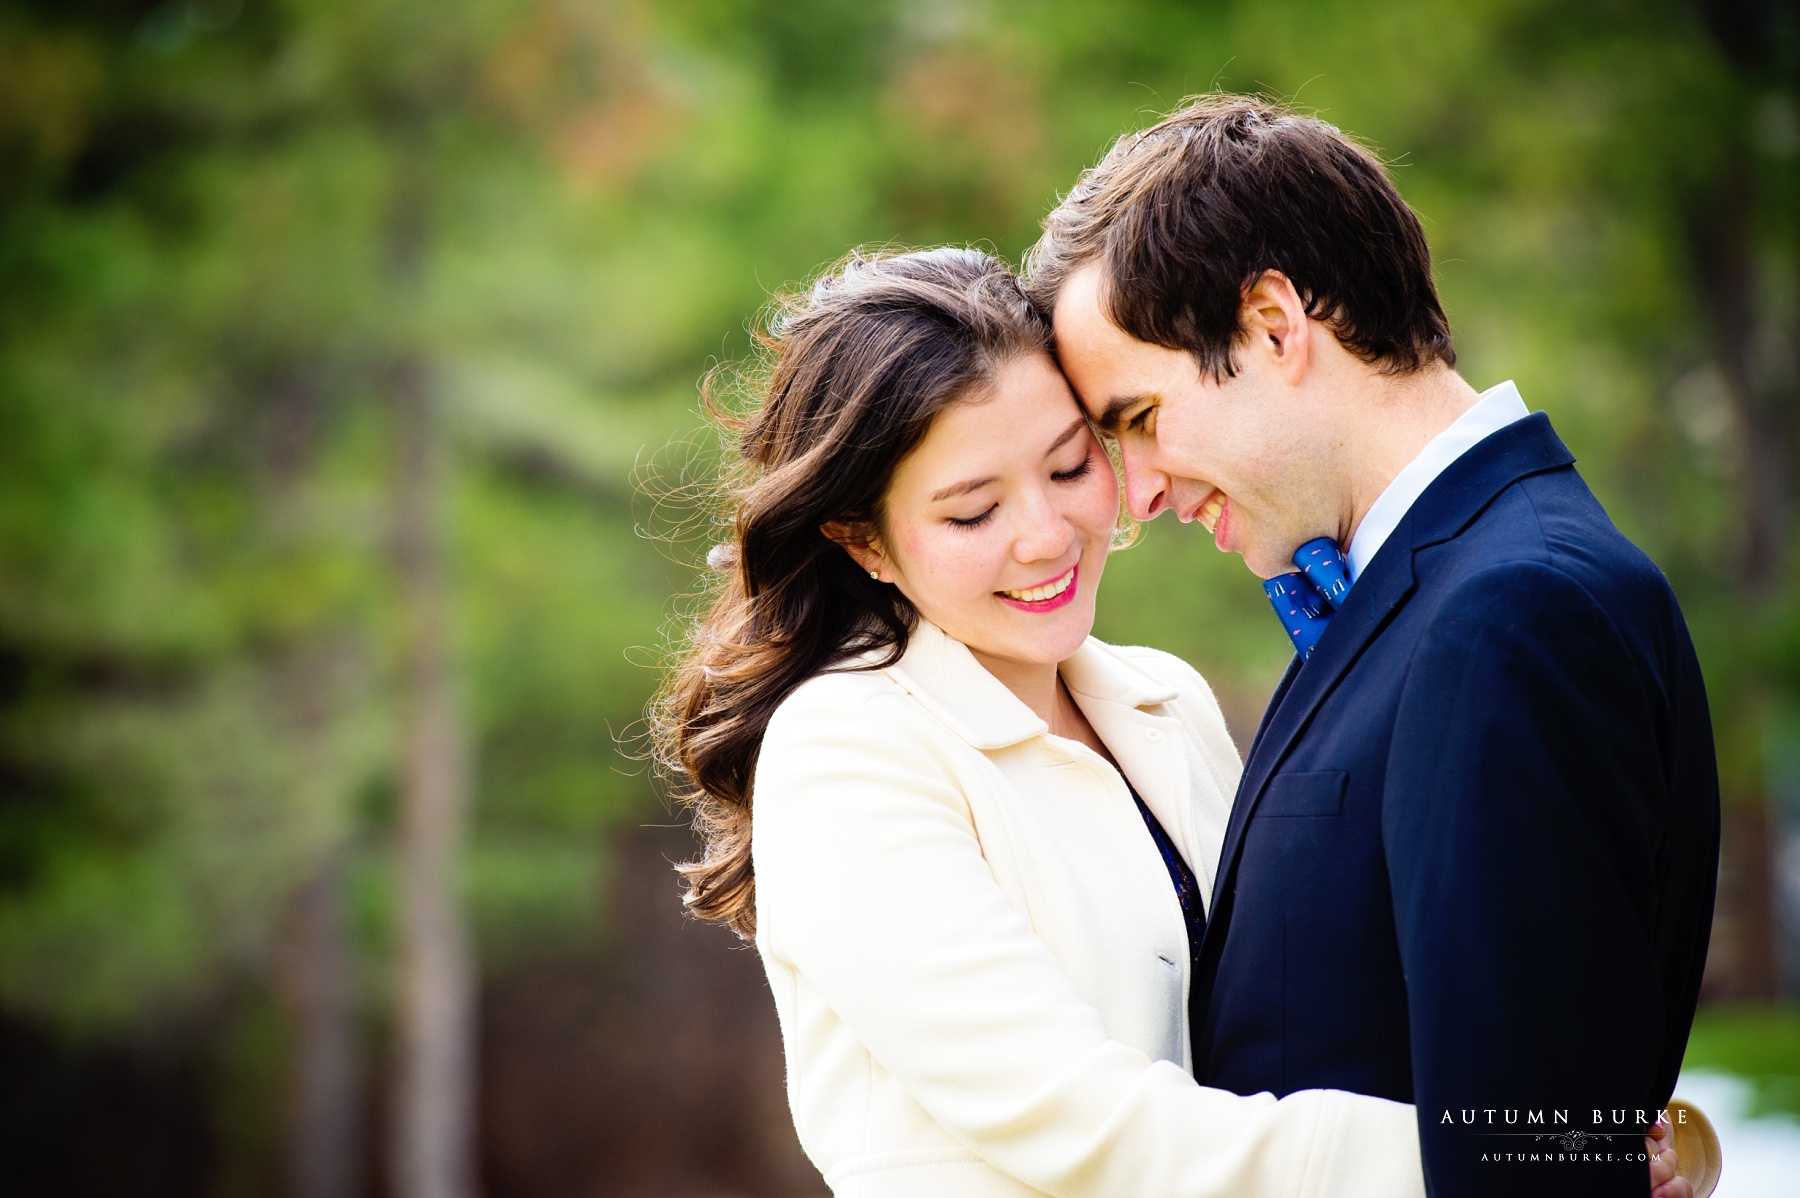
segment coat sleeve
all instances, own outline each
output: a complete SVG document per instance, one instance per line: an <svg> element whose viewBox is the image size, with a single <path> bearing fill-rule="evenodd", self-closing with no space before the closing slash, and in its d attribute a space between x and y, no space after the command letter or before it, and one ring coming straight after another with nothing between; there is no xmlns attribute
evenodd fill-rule
<svg viewBox="0 0 1800 1198"><path fill-rule="evenodd" d="M1667 1099L1653 1094L1664 1019L1648 924L1657 901L1653 862L1669 799L1659 744L1657 692L1605 611L1581 585L1548 565L1514 564L1486 569L1450 594L1415 651L1400 702L1384 789L1383 834L1408 1001L1415 1091L1428 1191L1437 1195L1535 1194L1643 1198L1648 1178L1635 1111ZM1563 1151L1527 1121L1532 1110L1592 1130L1597 1111L1613 1138L1589 1142L1589 1161L1515 1165L1494 1154ZM1626 1112L1628 1125L1613 1126L1614 1112Z"/></svg>
<svg viewBox="0 0 1800 1198"><path fill-rule="evenodd" d="M939 750L949 732L900 693L848 700L822 687L789 700L767 731L756 779L753 836L760 946L798 971L895 1079L950 1133L996 1168L1045 1193L1068 1196L1158 1195L1167 1198L1233 1198L1418 1194L1421 1184L1411 1107L1331 1090L1244 1097L1201 1087L1176 1064L1155 1060L1109 1037L1098 1012L1083 1002L1059 960L1005 895L989 868L953 767Z"/></svg>

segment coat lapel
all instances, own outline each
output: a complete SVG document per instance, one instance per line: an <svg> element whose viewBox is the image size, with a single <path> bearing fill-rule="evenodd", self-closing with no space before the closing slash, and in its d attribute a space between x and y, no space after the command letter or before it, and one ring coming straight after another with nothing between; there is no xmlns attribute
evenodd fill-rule
<svg viewBox="0 0 1800 1198"><path fill-rule="evenodd" d="M1247 825L1271 778L1309 724L1316 711L1416 588L1413 558L1415 551L1459 535L1503 490L1523 477L1572 464L1574 459L1540 411L1498 431L1457 459L1426 489L1355 584L1307 661L1290 665L1254 741L1228 824L1214 888L1214 911L1233 885ZM1223 920L1208 927L1208 941L1223 933Z"/></svg>
<svg viewBox="0 0 1800 1198"><path fill-rule="evenodd" d="M1199 872L1202 862L1212 863L1212 855L1202 852L1193 814L1196 787L1205 779L1189 756L1187 735L1179 720L1166 712L1166 705L1178 697L1179 690L1164 680L1152 676L1102 643L1091 639L1062 666L1061 674L1073 697L1127 779L1178 846L1184 858Z"/></svg>
<svg viewBox="0 0 1800 1198"><path fill-rule="evenodd" d="M977 661L968 648L923 618L916 625L903 657L883 670L914 697L920 705L976 748L989 751L1015 744L1047 731L1047 724Z"/></svg>
<svg viewBox="0 0 1800 1198"><path fill-rule="evenodd" d="M1179 696L1177 687L1150 674L1103 643L1090 637L1061 667L1063 681L1131 783L1192 864L1214 860L1203 848L1193 815L1194 788L1206 777L1187 756L1185 729L1164 707ZM928 711L975 748L992 752L1048 733L1048 726L973 657L968 648L928 621L920 620L901 659L884 670Z"/></svg>

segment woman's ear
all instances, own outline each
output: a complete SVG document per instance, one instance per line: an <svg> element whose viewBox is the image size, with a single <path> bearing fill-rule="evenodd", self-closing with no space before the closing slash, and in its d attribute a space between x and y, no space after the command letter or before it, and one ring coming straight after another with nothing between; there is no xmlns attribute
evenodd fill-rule
<svg viewBox="0 0 1800 1198"><path fill-rule="evenodd" d="M865 527L851 525L840 521L832 521L820 526L821 533L828 539L839 545L855 561L859 568L882 581L889 581L887 559L880 547L878 539L869 534Z"/></svg>

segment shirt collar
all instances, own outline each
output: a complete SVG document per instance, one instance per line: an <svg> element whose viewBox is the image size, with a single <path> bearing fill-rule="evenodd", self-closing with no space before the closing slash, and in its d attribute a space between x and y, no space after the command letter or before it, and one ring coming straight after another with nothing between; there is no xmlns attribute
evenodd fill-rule
<svg viewBox="0 0 1800 1198"><path fill-rule="evenodd" d="M1362 519L1347 551L1347 570L1352 583L1362 573L1419 497L1446 468L1487 436L1530 414L1515 385L1510 379L1489 389L1449 427L1432 439L1384 490Z"/></svg>
<svg viewBox="0 0 1800 1198"><path fill-rule="evenodd" d="M883 670L924 707L974 747L984 750L999 749L1048 732L1047 724L981 665L967 647L927 620L920 619L900 660ZM1060 668L1065 685L1085 698L1130 707L1169 702L1177 696L1174 688L1146 673L1106 644L1090 637Z"/></svg>

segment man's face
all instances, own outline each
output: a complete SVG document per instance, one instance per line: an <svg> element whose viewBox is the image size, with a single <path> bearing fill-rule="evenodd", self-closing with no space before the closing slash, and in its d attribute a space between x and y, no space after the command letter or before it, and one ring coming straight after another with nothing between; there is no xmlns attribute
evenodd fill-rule
<svg viewBox="0 0 1800 1198"><path fill-rule="evenodd" d="M1192 355L1137 340L1113 324L1100 304L1104 267L1095 262L1070 275L1052 314L1059 361L1085 411L1101 429L1117 438L1124 462L1127 507L1136 519L1147 520L1171 509L1182 522L1198 520L1214 535L1219 550L1240 553L1252 571L1265 578L1292 571L1292 552L1307 540L1337 532L1330 517L1331 435L1321 424L1318 404L1281 371L1268 347L1253 343L1238 346L1236 375L1221 382L1202 374Z"/></svg>

